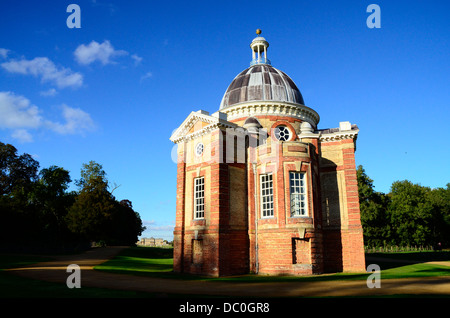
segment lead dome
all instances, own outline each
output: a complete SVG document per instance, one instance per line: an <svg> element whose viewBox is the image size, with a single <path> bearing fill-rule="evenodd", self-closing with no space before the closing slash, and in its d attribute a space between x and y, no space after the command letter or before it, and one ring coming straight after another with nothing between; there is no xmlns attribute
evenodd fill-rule
<svg viewBox="0 0 450 318"><path fill-rule="evenodd" d="M272 66L270 61L267 57L267 50L269 43L257 32L258 36L254 38L250 46L252 53L252 57L251 66L240 73L235 77L227 89L222 99L220 106L220 110L236 104L253 101L278 101L304 105L303 97L300 91L292 79L285 73Z"/></svg>
<svg viewBox="0 0 450 318"><path fill-rule="evenodd" d="M261 63L252 66L246 69L236 76L227 89L221 101L220 110L235 104L252 101L276 101L289 102L304 105L304 101L301 93L294 82L288 75L268 64Z"/></svg>

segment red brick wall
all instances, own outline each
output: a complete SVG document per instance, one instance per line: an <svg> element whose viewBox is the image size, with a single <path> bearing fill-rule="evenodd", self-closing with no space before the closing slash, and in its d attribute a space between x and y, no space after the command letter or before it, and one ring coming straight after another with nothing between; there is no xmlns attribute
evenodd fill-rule
<svg viewBox="0 0 450 318"><path fill-rule="evenodd" d="M252 164L222 163L216 160L188 166L180 159L177 166L177 200L176 223L174 234L174 271L216 276L238 274L256 271L255 208L258 214L258 258L259 274L305 274L320 273L324 271L363 271L365 266L356 177L354 154L354 148L343 147L342 152L343 164L321 170L319 163L320 146L340 147L354 140L346 140L328 143L322 145L314 138L307 148L300 144L287 145L284 155L282 143L269 151L261 151L257 169L256 188L257 199L255 207L255 184ZM347 224L341 224L341 228L330 228L322 230L322 213L319 171L344 171L347 208ZM186 191L186 187L193 186L186 183L186 172L205 167L210 167L209 179L210 193L205 193L210 199L210 209L207 221L197 221L185 222L186 212ZM308 208L308 217L294 218L290 216L289 187L289 171L296 171L300 162L301 171L307 172ZM230 202L232 190L230 180L230 170L232 166L243 171L242 176L247 178L245 193L247 200L242 210L232 213L242 213L246 220L246 224L233 223L242 218L232 215ZM260 173L273 172L274 200L274 218L260 219L261 211L259 189ZM226 146L220 147L221 141L216 130L212 143L212 147L215 157L226 158ZM179 152L180 158L184 156L184 152ZM293 120L285 119L287 124ZM277 161L276 165L269 164Z"/></svg>
<svg viewBox="0 0 450 318"><path fill-rule="evenodd" d="M185 205L185 190L186 164L184 161L184 151L181 150L184 148L184 143L180 143L178 145L179 153L178 151L177 174L177 179L176 202L176 224L174 230L174 251L173 249L174 257L174 272L183 272L184 232Z"/></svg>
<svg viewBox="0 0 450 318"><path fill-rule="evenodd" d="M342 149L343 154L345 181L347 199L348 221L348 230L342 231L343 267L343 271L365 271L365 262L363 236L360 218L360 212L358 190L356 170L354 148Z"/></svg>
<svg viewBox="0 0 450 318"><path fill-rule="evenodd" d="M274 216L270 218L259 218L257 230L258 255L256 260L256 254L255 247L256 243L255 226L254 173L250 164L248 168L249 199L248 203L249 213L250 261L250 268L253 273L257 270L256 262L258 262L258 274L288 275L319 273L323 271L322 242L322 233L317 227L317 213L318 205L315 197L317 193L317 182L313 181L319 177L312 168L315 164L310 155L311 149L299 144L286 147L287 153L283 154L283 144L273 145L279 148L266 153L270 156L259 161L276 162L276 165L267 165L264 171L258 166L256 182L257 202L257 214L261 215L260 192L260 174L265 173L272 173L274 192ZM306 176L308 196L308 217L291 217L290 213L289 178L289 171L298 171L298 167L295 163L302 162L300 171L306 172ZM301 237L306 226L306 236ZM291 153L296 152L303 154L301 156Z"/></svg>
<svg viewBox="0 0 450 318"><path fill-rule="evenodd" d="M339 141L323 143L319 147L341 147L342 155L342 164L339 164L334 167L329 167L320 170L329 172L336 171L343 171L344 175L345 199L347 211L347 217L344 224L339 224L341 229L337 229L336 226L324 229L324 264L326 272L351 271L365 271L365 261L363 239L362 229L360 219L360 213L356 171L354 147L345 146L354 142L351 138Z"/></svg>
<svg viewBox="0 0 450 318"><path fill-rule="evenodd" d="M242 174L245 178L246 164L229 163L220 163L218 159L187 166L180 158L177 173L177 209L176 224L174 232L174 271L214 276L248 273L249 269L249 253L247 225L237 227L230 223L230 177L229 166L244 170ZM193 218L186 214L185 204L193 204L186 201L186 187L192 187L192 184L185 184L198 176L205 176L205 184L209 185L209 192L205 190L205 197L210 203L208 216L205 210L205 220L192 220L186 223L185 218ZM219 131L213 132L214 136L212 146L217 158L223 151L223 158L227 158L225 153L226 147L219 147ZM246 209L233 213L242 213L246 220ZM205 167L210 167L210 174L205 174ZM185 177L188 170L191 174L190 180ZM242 221L241 217L234 215L234 220ZM183 153L178 153L181 158Z"/></svg>

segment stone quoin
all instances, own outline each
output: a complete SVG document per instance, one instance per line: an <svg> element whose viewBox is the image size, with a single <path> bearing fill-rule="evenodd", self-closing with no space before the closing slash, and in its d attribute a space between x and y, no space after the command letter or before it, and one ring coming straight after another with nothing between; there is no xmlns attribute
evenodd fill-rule
<svg viewBox="0 0 450 318"><path fill-rule="evenodd" d="M346 121L340 122L338 128L318 129L319 117L317 112L306 105L298 87L288 75L272 66L267 54L269 44L258 29L257 37L251 42L252 59L249 67L235 77L224 94L218 111L212 114L203 110L192 112L174 132L169 140L177 144L177 165L176 222L174 233L174 272L219 276L251 273L281 275L301 275L346 271L365 271L365 262L355 162L356 141L359 130L357 126Z"/></svg>

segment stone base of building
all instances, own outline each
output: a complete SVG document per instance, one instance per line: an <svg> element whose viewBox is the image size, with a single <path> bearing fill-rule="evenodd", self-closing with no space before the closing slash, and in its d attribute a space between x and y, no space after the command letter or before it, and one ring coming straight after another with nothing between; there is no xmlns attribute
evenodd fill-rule
<svg viewBox="0 0 450 318"><path fill-rule="evenodd" d="M248 258L248 240L247 231L232 231L228 233L196 233L192 231L184 234L184 239L181 239L181 235L174 237L174 272L181 273L195 274L216 277L243 274L249 273Z"/></svg>

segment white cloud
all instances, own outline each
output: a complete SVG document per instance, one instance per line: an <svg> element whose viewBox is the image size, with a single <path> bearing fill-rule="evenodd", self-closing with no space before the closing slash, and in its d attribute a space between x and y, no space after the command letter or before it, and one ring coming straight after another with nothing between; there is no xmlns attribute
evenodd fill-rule
<svg viewBox="0 0 450 318"><path fill-rule="evenodd" d="M149 225L151 226L146 226L146 230L159 231L173 231L174 229L174 225L167 225L157 226L153 226Z"/></svg>
<svg viewBox="0 0 450 318"><path fill-rule="evenodd" d="M115 50L114 48L108 40L106 40L100 44L98 42L94 41L87 45L82 44L77 47L74 53L76 61L80 64L87 65L97 61L101 62L104 65L114 63L112 59L119 56L128 55L129 53L123 50Z"/></svg>
<svg viewBox="0 0 450 318"><path fill-rule="evenodd" d="M142 61L144 59L136 54L132 54L134 55L131 55L131 57L134 61L135 65L136 66L140 64Z"/></svg>
<svg viewBox="0 0 450 318"><path fill-rule="evenodd" d="M144 79L151 78L153 76L152 72L148 72L142 76L141 75L141 79L139 80L143 81Z"/></svg>
<svg viewBox="0 0 450 318"><path fill-rule="evenodd" d="M33 75L37 77L40 77L43 82L53 82L58 88L73 87L80 87L83 83L83 77L79 72L74 72L68 68L58 67L50 60L46 57L37 57L32 60L28 60L24 59L20 60L11 60L11 61L2 63L1 66L10 73L14 73L28 75Z"/></svg>
<svg viewBox="0 0 450 318"><path fill-rule="evenodd" d="M6 59L8 54L11 51L9 50L4 48L0 48L0 57L4 58L5 59Z"/></svg>
<svg viewBox="0 0 450 318"><path fill-rule="evenodd" d="M32 142L33 140L33 138L31 134L25 129L15 129L11 135L12 137L22 143Z"/></svg>
<svg viewBox="0 0 450 318"><path fill-rule="evenodd" d="M40 112L37 106L31 104L31 102L26 98L22 96L17 96L11 92L0 92L0 128L37 128L42 125L43 119L39 114Z"/></svg>
<svg viewBox="0 0 450 318"><path fill-rule="evenodd" d="M144 226L145 226L147 231L151 230L154 231L173 231L175 226L176 225L156 225L156 222L153 220L143 220L142 222Z"/></svg>
<svg viewBox="0 0 450 318"><path fill-rule="evenodd" d="M83 135L87 132L95 130L96 126L90 115L79 108L73 108L64 104L61 107L61 115L64 120L63 123L46 119L40 114L42 113L37 106L32 104L27 98L15 94L11 92L0 92L0 129L14 129L11 136L16 139L22 142L29 142L33 141L32 135L26 129L47 129L63 135L74 135L76 134Z"/></svg>
<svg viewBox="0 0 450 318"><path fill-rule="evenodd" d="M58 133L66 135L67 134L79 134L84 135L85 132L91 131L95 129L95 125L90 115L82 110L78 108L73 108L63 104L62 107L62 114L65 120L64 124L53 122L47 121L48 127Z"/></svg>
<svg viewBox="0 0 450 318"><path fill-rule="evenodd" d="M55 88L52 88L46 91L42 91L41 90L40 95L45 97L54 96L58 93Z"/></svg>

